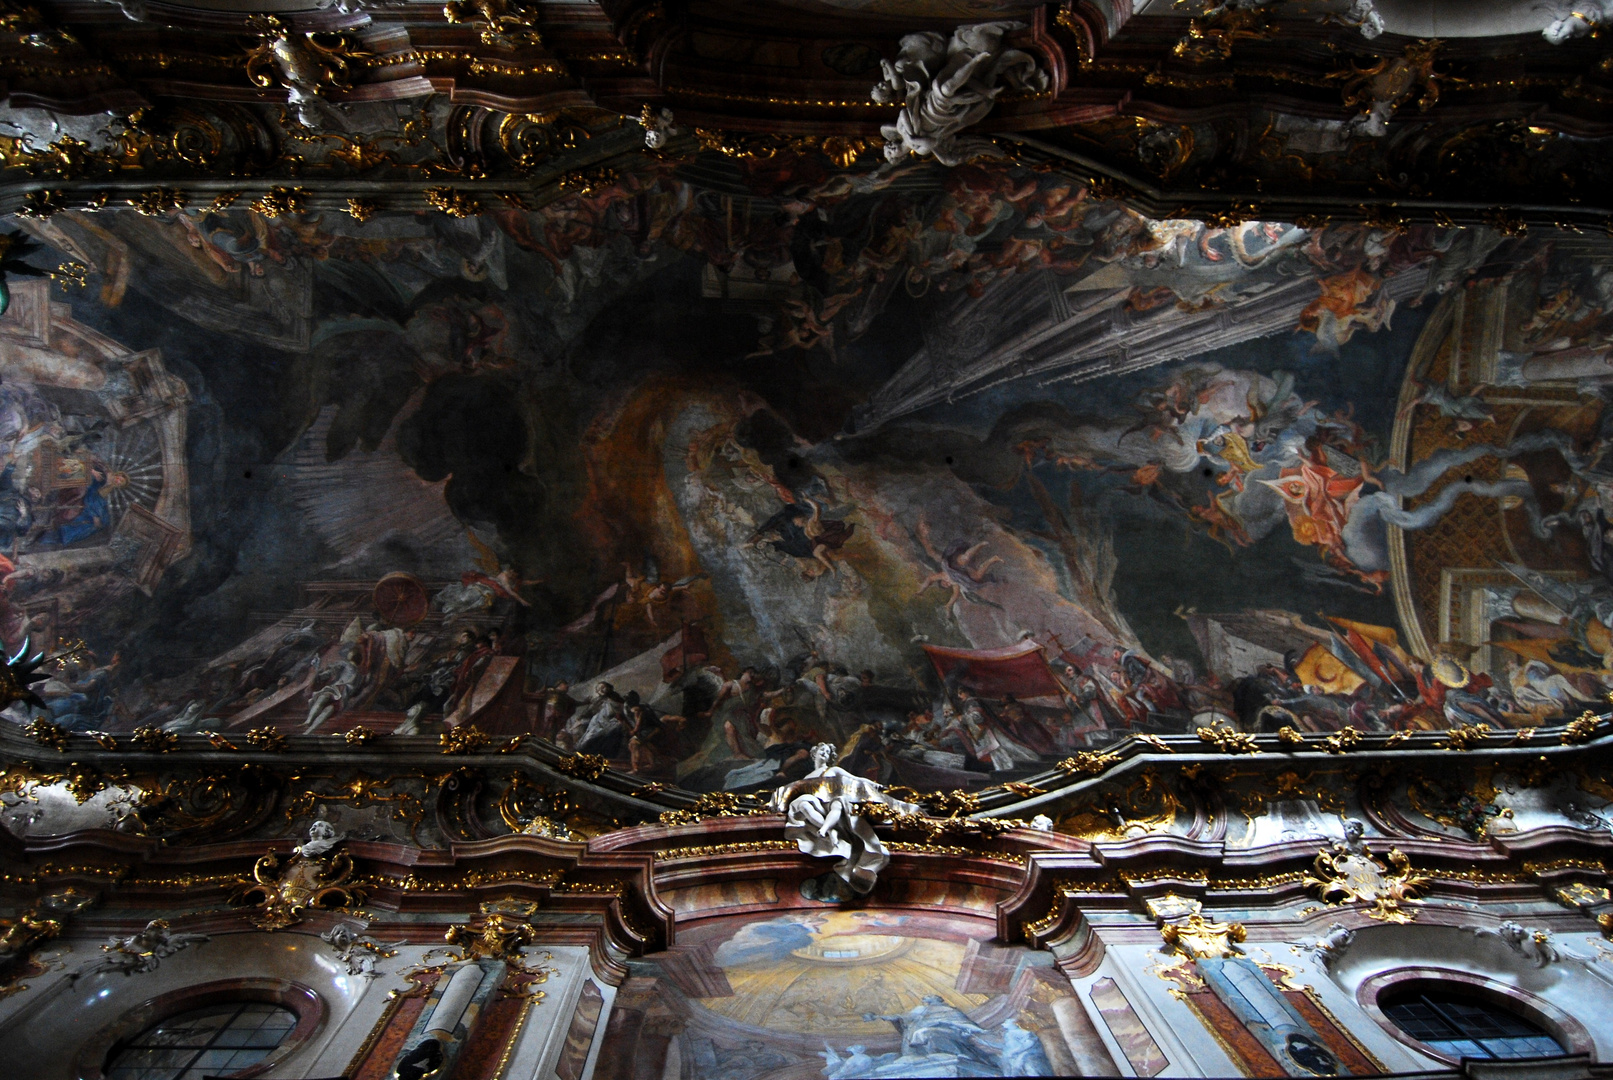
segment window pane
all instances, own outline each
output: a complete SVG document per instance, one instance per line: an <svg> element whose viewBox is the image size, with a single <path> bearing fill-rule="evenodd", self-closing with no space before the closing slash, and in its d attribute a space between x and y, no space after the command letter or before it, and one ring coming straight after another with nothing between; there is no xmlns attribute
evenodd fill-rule
<svg viewBox="0 0 1613 1080"><path fill-rule="evenodd" d="M228 1065L235 1052L228 1049L210 1049L202 1052L198 1058L192 1063L192 1069L197 1071L216 1072L222 1067Z"/></svg>
<svg viewBox="0 0 1613 1080"><path fill-rule="evenodd" d="M107 1070L108 1080L200 1080L204 1076L227 1076L260 1063L285 1040L297 1023L296 1015L284 1007L264 1002L237 1002L209 1006L165 1019L139 1035L113 1054Z"/></svg>
<svg viewBox="0 0 1613 1080"><path fill-rule="evenodd" d="M1535 1035L1502 1039L1486 1039L1482 1040L1484 1046L1497 1058L1522 1058L1556 1056L1562 1053L1561 1047L1551 1037Z"/></svg>
<svg viewBox="0 0 1613 1080"><path fill-rule="evenodd" d="M218 1033L213 1042L214 1046L235 1047L246 1045L248 1041L253 1035L253 1031L233 1027Z"/></svg>
<svg viewBox="0 0 1613 1080"><path fill-rule="evenodd" d="M1381 1005L1385 1016L1411 1038L1444 1055L1457 1058L1504 1059L1557 1056L1566 1052L1556 1039L1535 1024L1500 1004L1448 990L1441 986L1425 986Z"/></svg>
<svg viewBox="0 0 1613 1080"><path fill-rule="evenodd" d="M242 1045L252 1047L271 1049L278 1046L284 1039L289 1029L281 1028L271 1028L246 1033L247 1037Z"/></svg>
<svg viewBox="0 0 1613 1080"><path fill-rule="evenodd" d="M1439 1052L1451 1057L1486 1059L1491 1056L1482 1045L1472 1040L1453 1039L1455 1040L1429 1040L1428 1045Z"/></svg>
<svg viewBox="0 0 1613 1080"><path fill-rule="evenodd" d="M242 1049L234 1052L229 1060L228 1067L233 1070L240 1070L259 1063L267 1057L269 1051L265 1049Z"/></svg>

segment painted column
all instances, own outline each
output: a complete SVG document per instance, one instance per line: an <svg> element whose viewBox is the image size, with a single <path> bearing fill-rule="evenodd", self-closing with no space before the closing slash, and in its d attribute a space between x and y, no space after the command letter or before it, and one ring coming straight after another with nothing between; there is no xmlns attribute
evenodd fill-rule
<svg viewBox="0 0 1613 1080"><path fill-rule="evenodd" d="M442 984L443 989L415 1023L394 1065L391 1075L396 1080L449 1080L458 1057L473 1033L482 1008L503 980L507 970L507 963L498 960L480 959L459 965Z"/></svg>
<svg viewBox="0 0 1613 1080"><path fill-rule="evenodd" d="M1076 1068L1077 1076L1118 1077L1121 1073L1081 1004L1074 996L1059 996L1052 1001L1051 1009Z"/></svg>
<svg viewBox="0 0 1613 1080"><path fill-rule="evenodd" d="M1209 987L1285 1069L1290 1076L1349 1076L1349 1072L1326 1046L1320 1036L1254 962L1243 957L1221 958L1200 957L1194 961L1199 973Z"/></svg>

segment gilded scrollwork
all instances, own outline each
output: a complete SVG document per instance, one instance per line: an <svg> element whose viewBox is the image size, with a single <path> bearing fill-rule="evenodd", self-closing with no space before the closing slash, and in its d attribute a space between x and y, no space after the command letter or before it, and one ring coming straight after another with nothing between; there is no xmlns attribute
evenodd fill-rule
<svg viewBox="0 0 1613 1080"><path fill-rule="evenodd" d="M1168 893L1162 897L1147 901L1148 910L1157 922L1162 939L1167 947L1193 960L1229 957L1241 955L1238 944L1246 940L1247 932L1243 924L1236 922L1222 922L1204 916L1201 901Z"/></svg>
<svg viewBox="0 0 1613 1080"><path fill-rule="evenodd" d="M481 43L489 46L509 48L525 45L530 46L543 45L543 40L537 24L539 17L536 9L512 0L450 0L442 8L444 18L451 24L466 24L478 28Z"/></svg>
<svg viewBox="0 0 1613 1080"><path fill-rule="evenodd" d="M1419 110L1425 113L1438 102L1444 83L1460 84L1466 81L1436 69L1435 62L1443 42L1436 39L1412 41L1398 57L1386 57L1367 67L1351 67L1328 76L1341 81L1344 105L1359 112L1351 129L1368 137L1386 135L1388 122L1401 105L1415 97Z"/></svg>
<svg viewBox="0 0 1613 1080"><path fill-rule="evenodd" d="M508 784L497 800L496 807L505 826L513 833L562 840L572 840L577 838L568 822L568 817L576 813L576 808L570 797L563 791L551 792L541 785L531 783L519 774L511 774Z"/></svg>
<svg viewBox="0 0 1613 1080"><path fill-rule="evenodd" d="M1157 771L1151 768L1143 771L1120 792L1106 786L1095 795L1075 802L1057 818L1056 831L1092 840L1113 840L1133 838L1169 831L1183 809L1181 801Z"/></svg>
<svg viewBox="0 0 1613 1080"><path fill-rule="evenodd" d="M94 901L93 895L69 888L43 897L12 918L0 919L0 999L27 989L20 979L45 974L45 967L36 961L34 954L40 947L60 936L68 919Z"/></svg>
<svg viewBox="0 0 1613 1080"><path fill-rule="evenodd" d="M272 852L260 858L254 866L250 880L239 880L230 902L255 908L248 916L261 930L275 931L301 922L304 912L310 909L343 909L362 901L363 889L353 883L354 867L350 856L344 851L333 850L342 841L329 824L321 820L310 827L309 840L297 848L285 864Z"/></svg>
<svg viewBox="0 0 1613 1080"><path fill-rule="evenodd" d="M410 840L419 843L419 830L425 821L427 808L422 798L404 787L408 780L424 781L423 773L377 777L355 772L346 779L338 781L336 775L325 773L293 773L286 780L287 795L282 802L281 810L285 819L290 822L313 814L321 803L345 803L357 809L385 805L391 820L406 823Z"/></svg>
<svg viewBox="0 0 1613 1080"><path fill-rule="evenodd" d="M1332 903L1363 903L1371 905L1365 912L1369 917L1383 921L1403 923L1413 921L1416 913L1402 906L1414 902L1413 895L1431 880L1414 871L1408 858L1396 848L1387 853L1387 863L1375 857L1363 838L1364 826L1353 819L1346 823L1346 838L1319 852L1313 863L1313 872L1305 878L1306 887L1317 889L1322 900Z"/></svg>
<svg viewBox="0 0 1613 1080"><path fill-rule="evenodd" d="M322 118L315 106L324 105L329 93L344 93L351 88L352 67L366 55L343 35L297 31L286 18L259 14L248 19L249 25L259 38L258 44L247 50L245 64L248 80L262 89L278 88L286 92L288 100L303 124L314 127Z"/></svg>

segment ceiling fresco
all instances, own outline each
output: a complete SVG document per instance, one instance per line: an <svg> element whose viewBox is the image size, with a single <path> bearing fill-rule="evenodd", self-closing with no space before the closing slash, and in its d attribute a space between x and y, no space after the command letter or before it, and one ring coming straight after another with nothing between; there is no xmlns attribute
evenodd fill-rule
<svg viewBox="0 0 1613 1080"><path fill-rule="evenodd" d="M783 152L761 159L655 162L535 211L268 215L254 208L70 211L11 223L55 278L14 276L0 332L4 642L57 653L38 708L15 703L5 715L85 731L427 735L468 730L536 737L666 788L749 794L806 772L813 743L834 742L847 769L918 790L981 789L1126 736L1228 724L1246 731L1415 731L1473 724L1519 729L1575 717L1613 685L1613 582L1604 412L1613 293L1608 242L1582 234L1385 224L1210 223L1150 219L1061 172L996 163L843 173Z"/></svg>

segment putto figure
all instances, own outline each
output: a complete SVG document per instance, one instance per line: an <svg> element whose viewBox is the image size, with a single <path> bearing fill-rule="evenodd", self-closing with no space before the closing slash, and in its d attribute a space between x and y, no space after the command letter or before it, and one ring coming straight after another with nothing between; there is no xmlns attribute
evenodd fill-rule
<svg viewBox="0 0 1613 1080"><path fill-rule="evenodd" d="M979 155L1001 156L989 138L959 138L959 133L986 117L1004 89L1035 93L1047 90L1050 81L1029 53L1002 45L1005 34L1024 25L1016 22L1000 21L957 27L949 41L936 31L904 35L896 61L882 61L884 79L870 90L875 101L904 104L896 124L882 126L886 158L893 163L908 155L932 156L943 165L954 166Z"/></svg>
<svg viewBox="0 0 1613 1080"><path fill-rule="evenodd" d="M796 842L801 853L819 857L838 857L833 872L858 896L871 892L879 872L889 864L889 854L860 805L879 802L900 813L923 813L918 806L888 797L879 783L855 775L835 765L836 751L832 744L820 743L812 749L813 770L802 779L778 788L772 798L773 807L786 813L785 837Z"/></svg>

